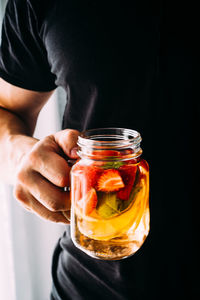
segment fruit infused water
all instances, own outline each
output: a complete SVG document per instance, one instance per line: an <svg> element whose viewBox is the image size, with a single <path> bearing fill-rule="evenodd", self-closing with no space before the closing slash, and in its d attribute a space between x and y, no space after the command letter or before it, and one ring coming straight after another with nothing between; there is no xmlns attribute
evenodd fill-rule
<svg viewBox="0 0 200 300"><path fill-rule="evenodd" d="M71 233L72 239L75 245L90 256L101 259L110 260L118 260L129 256L135 253L141 246L147 237L149 230L149 168L147 162L141 158L142 151L140 147L141 137L139 133L133 130L114 128L108 128L104 129L99 129L89 130L85 132L79 137L78 144L80 148L79 153L80 159L73 167L71 173Z"/></svg>

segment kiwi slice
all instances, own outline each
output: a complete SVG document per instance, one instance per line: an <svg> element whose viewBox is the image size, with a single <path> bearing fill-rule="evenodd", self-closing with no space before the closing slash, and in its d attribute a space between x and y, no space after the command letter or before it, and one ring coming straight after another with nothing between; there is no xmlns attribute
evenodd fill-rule
<svg viewBox="0 0 200 300"><path fill-rule="evenodd" d="M121 209L120 208L121 204L121 200L116 198L116 193L101 193L101 192L97 194L98 199L98 203L96 209L98 214L103 218L109 218L120 213Z"/></svg>

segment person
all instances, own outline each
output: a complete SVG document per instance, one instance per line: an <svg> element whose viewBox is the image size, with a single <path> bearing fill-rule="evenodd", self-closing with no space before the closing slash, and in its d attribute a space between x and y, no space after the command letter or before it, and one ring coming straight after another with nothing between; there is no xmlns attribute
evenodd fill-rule
<svg viewBox="0 0 200 300"><path fill-rule="evenodd" d="M77 159L77 139L79 132L89 128L120 127L135 129L142 133L144 156L150 164L150 177L151 181L150 198L151 226L150 233L142 247L131 257L118 261L102 261L89 257L74 246L70 238L68 225L64 234L59 240L54 252L52 264L53 287L51 297L56 300L71 299L75 300L106 299L126 300L145 299L197 299L199 294L199 286L195 271L197 265L198 253L195 243L198 233L196 205L197 199L191 196L194 182L191 170L192 162L190 142L194 127L192 89L192 59L190 26L185 17L189 18L189 10L187 6L161 1L144 1L52 0L8 0L3 23L0 60L0 151L1 178L14 185L14 193L17 200L27 209L47 220L68 224L61 212L69 209L69 194L62 189L69 184L69 175L70 167L67 162L67 158ZM63 118L63 130L39 140L32 137L39 112L58 85L63 87L66 93L67 103Z"/></svg>

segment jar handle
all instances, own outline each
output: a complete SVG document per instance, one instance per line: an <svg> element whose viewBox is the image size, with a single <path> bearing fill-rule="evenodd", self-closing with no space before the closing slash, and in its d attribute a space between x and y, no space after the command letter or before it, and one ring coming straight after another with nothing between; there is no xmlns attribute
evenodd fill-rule
<svg viewBox="0 0 200 300"><path fill-rule="evenodd" d="M71 215L70 217L71 213L71 210L70 209L66 211L64 211L62 212L63 216L69 221L71 220ZM75 159L68 159L67 162L70 167L71 167L75 164L77 160ZM64 191L66 192L70 192L70 186L66 186L68 187L64 187Z"/></svg>

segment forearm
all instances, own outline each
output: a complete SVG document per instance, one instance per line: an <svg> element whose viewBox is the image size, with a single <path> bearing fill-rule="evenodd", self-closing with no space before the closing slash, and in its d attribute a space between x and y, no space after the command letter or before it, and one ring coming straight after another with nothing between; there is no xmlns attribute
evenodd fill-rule
<svg viewBox="0 0 200 300"><path fill-rule="evenodd" d="M0 108L0 167L0 180L12 184L15 182L15 174L18 166L23 156L29 151L30 151L33 146L38 140L31 137L33 132L29 128L28 124L17 115L4 109L5 108Z"/></svg>
<svg viewBox="0 0 200 300"><path fill-rule="evenodd" d="M37 116L31 109L27 109L25 114L19 113L19 109L15 114L16 108L11 110L0 107L0 180L14 185L13 194L16 200L25 208L46 220L66 224L70 223L64 216L62 212L70 210L70 195L63 188L70 185L70 181L69 174L71 169L63 155L63 153L73 159L77 159L79 157L71 151L77 146L78 131L67 129L48 136L39 141L31 136L35 127Z"/></svg>

